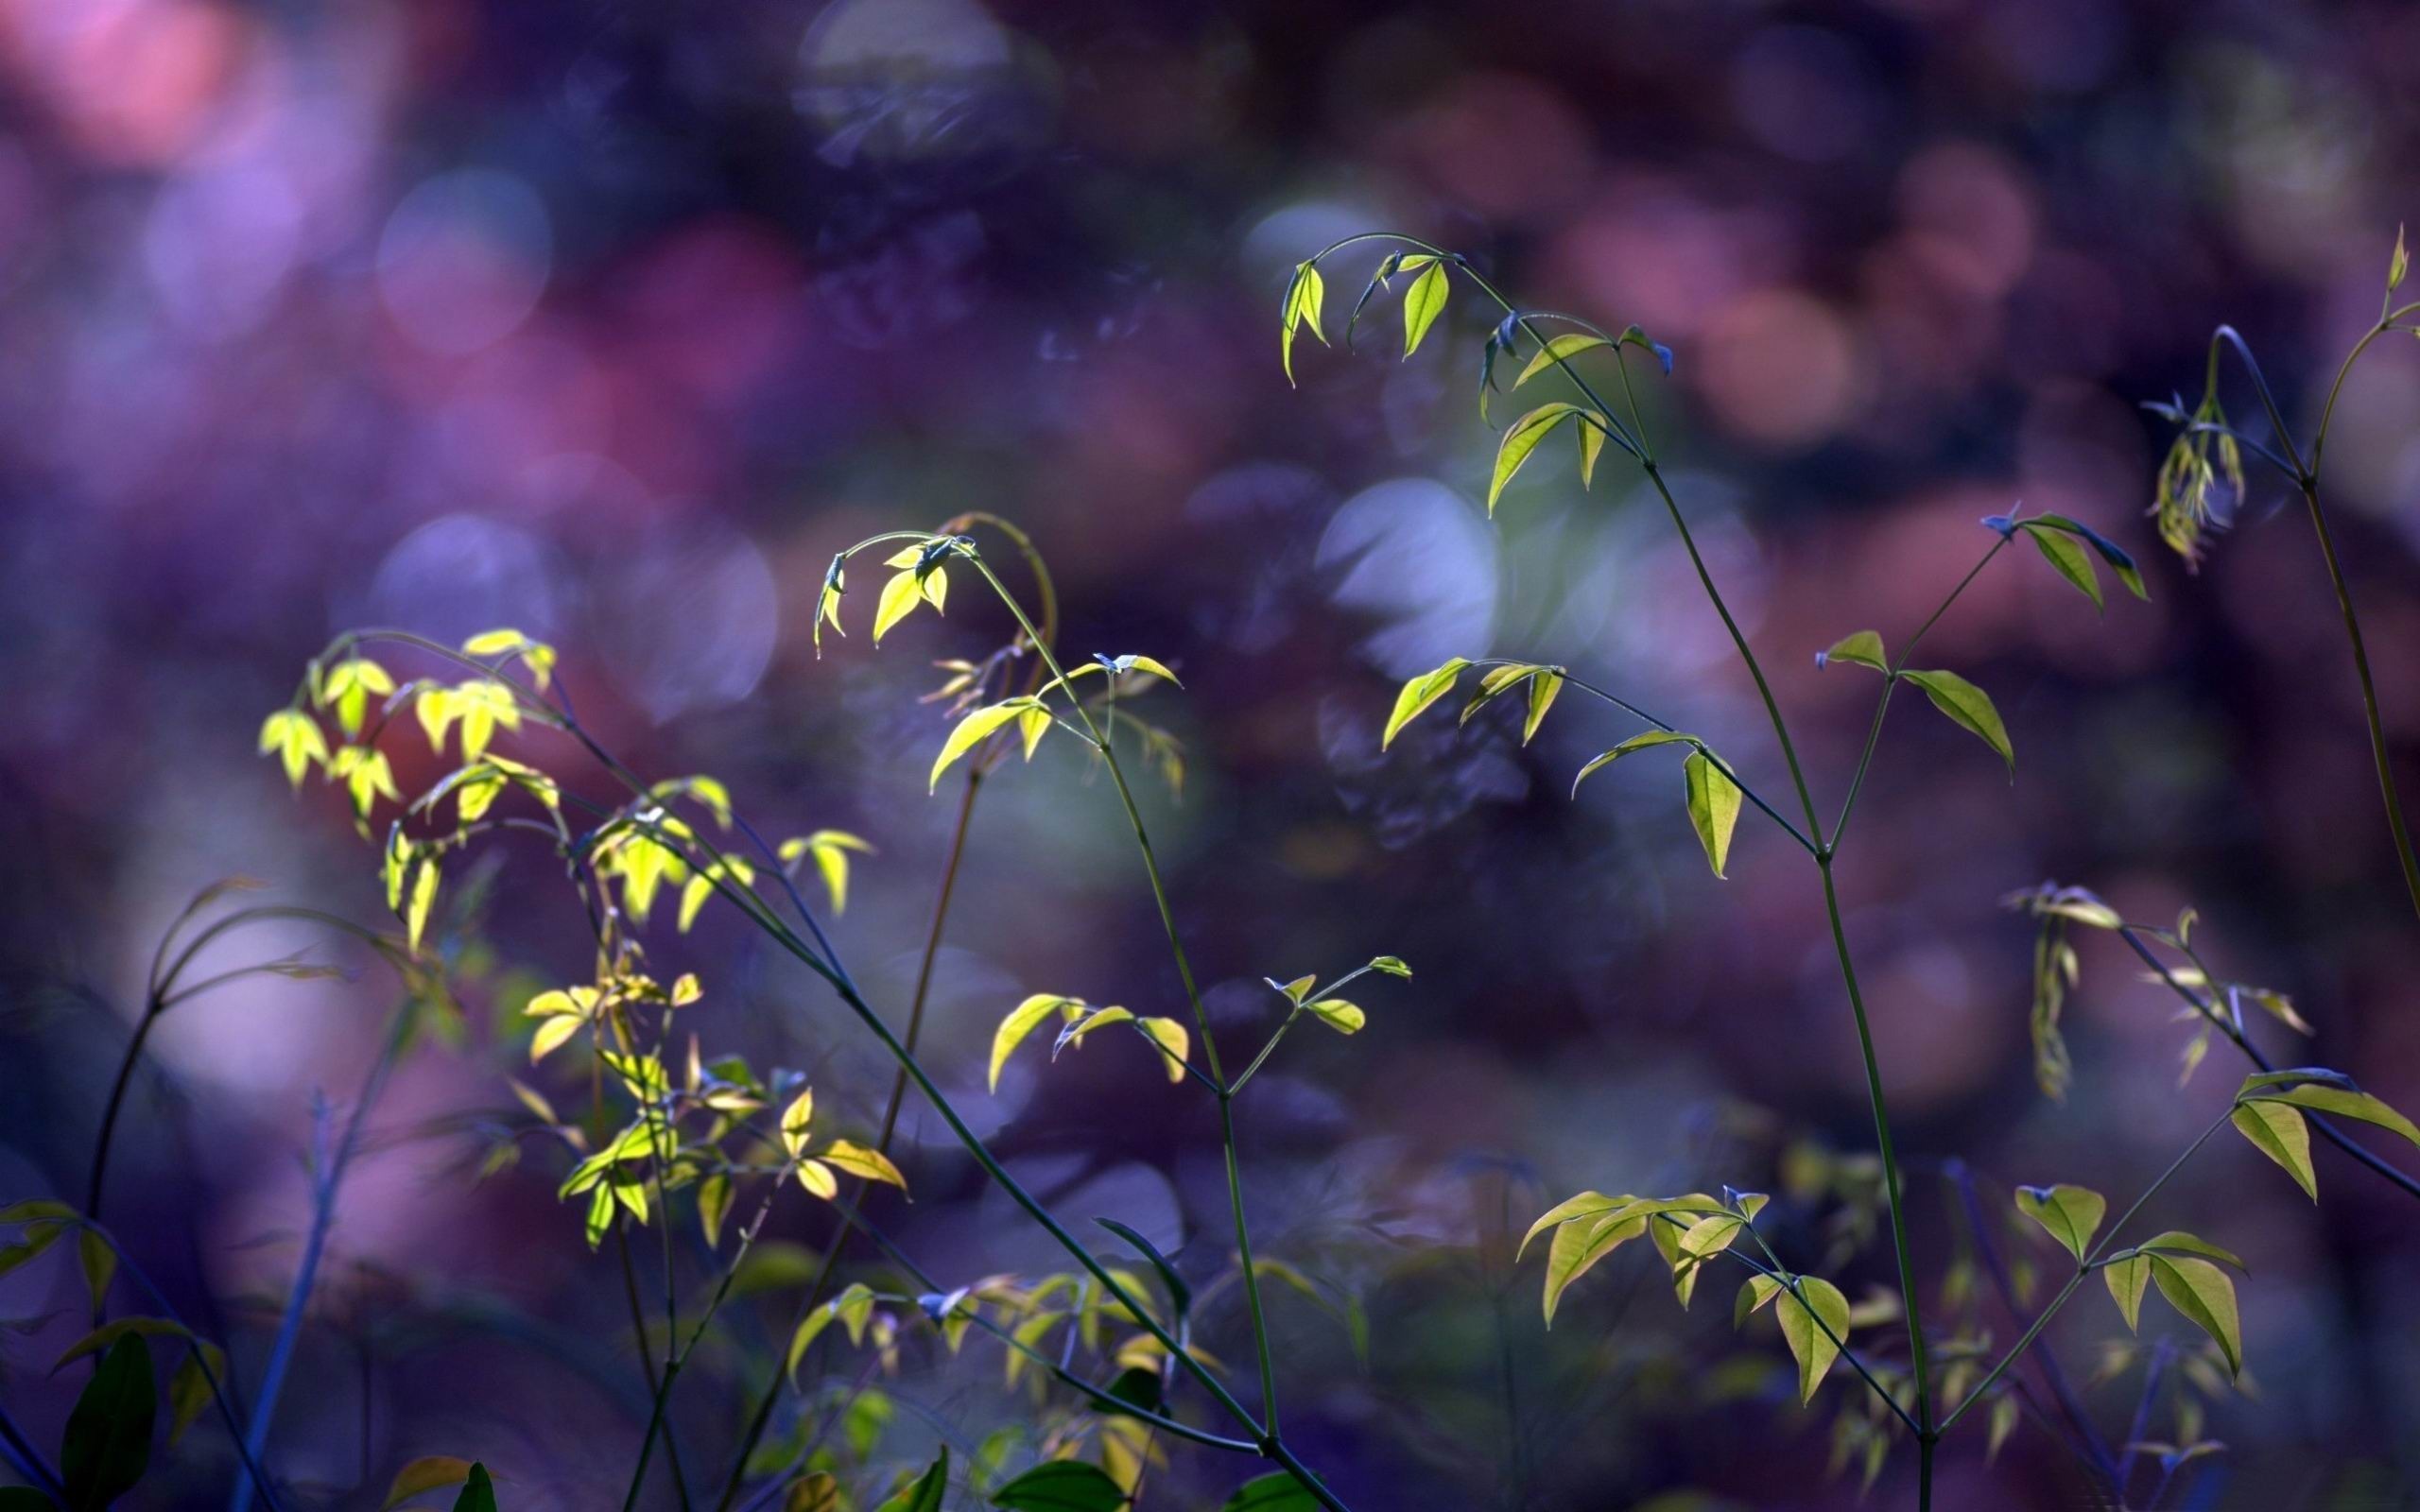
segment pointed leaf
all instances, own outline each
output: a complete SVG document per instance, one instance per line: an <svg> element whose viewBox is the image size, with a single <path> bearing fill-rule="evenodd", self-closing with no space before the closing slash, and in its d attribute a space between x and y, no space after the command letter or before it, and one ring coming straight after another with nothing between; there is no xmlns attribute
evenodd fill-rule
<svg viewBox="0 0 2420 1512"><path fill-rule="evenodd" d="M1515 389L1533 378L1587 350L1614 345L1602 337L1585 333L1569 333L1552 337L1525 367L1512 385Z"/></svg>
<svg viewBox="0 0 2420 1512"><path fill-rule="evenodd" d="M1080 1001L1054 994L1036 994L1028 997L1003 1020L994 1034L989 1066L989 1090L996 1092L998 1079L1009 1057L1025 1038L1053 1012L1064 1006L1076 1005Z"/></svg>
<svg viewBox="0 0 2420 1512"><path fill-rule="evenodd" d="M1471 665L1467 659L1456 657L1431 671L1409 679L1400 691L1382 735L1382 750L1388 747L1403 727L1432 705L1453 687L1461 670Z"/></svg>
<svg viewBox="0 0 2420 1512"><path fill-rule="evenodd" d="M2149 1256L2154 1283L2171 1305L2218 1342L2233 1374L2241 1373L2241 1333L2233 1280L2212 1262L2194 1257L2157 1252Z"/></svg>
<svg viewBox="0 0 2420 1512"><path fill-rule="evenodd" d="M413 1459L401 1469L391 1483L381 1505L383 1512L412 1497L430 1490L464 1484L473 1467L470 1461L452 1456L431 1455Z"/></svg>
<svg viewBox="0 0 2420 1512"><path fill-rule="evenodd" d="M128 1332L110 1345L95 1373L79 1394L66 1423L59 1467L69 1512L100 1512L138 1483L148 1467L157 1398L148 1346L139 1332Z"/></svg>
<svg viewBox="0 0 2420 1512"><path fill-rule="evenodd" d="M2137 1331L2141 1301L2151 1280L2151 1263L2148 1256L2136 1254L2113 1261L2101 1270L2104 1280L2130 1331Z"/></svg>
<svg viewBox="0 0 2420 1512"><path fill-rule="evenodd" d="M2316 1199L2316 1178L2310 1152L2308 1127L2301 1112L2279 1100L2260 1098L2238 1103L2231 1113L2231 1123L2253 1145L2287 1171L2315 1203Z"/></svg>
<svg viewBox="0 0 2420 1512"><path fill-rule="evenodd" d="M1798 1277L1793 1290L1784 1291L1777 1299L1777 1311L1786 1343L1798 1366L1802 1405L1809 1401L1839 1353L1850 1329L1850 1304L1834 1284L1816 1277Z"/></svg>
<svg viewBox="0 0 2420 1512"><path fill-rule="evenodd" d="M1540 406L1519 417L1509 426L1500 441L1494 467L1487 501L1488 513L1493 513L1503 490L1543 440L1559 424L1583 413L1583 405L1558 402Z"/></svg>
<svg viewBox="0 0 2420 1512"><path fill-rule="evenodd" d="M1723 878L1729 847L1742 799L1741 788L1702 749L1693 751L1684 764L1685 800L1688 814L1716 877Z"/></svg>
<svg viewBox="0 0 2420 1512"><path fill-rule="evenodd" d="M1014 1512L1114 1512L1127 1503L1129 1498L1117 1483L1098 1466L1076 1460L1046 1461L1023 1473L990 1493L993 1505Z"/></svg>
<svg viewBox="0 0 2420 1512"><path fill-rule="evenodd" d="M1871 630L1860 630L1844 637L1824 651L1817 654L1816 664L1820 669L1834 662L1842 662L1865 666L1888 674L1889 666L1883 642L1877 633Z"/></svg>
<svg viewBox="0 0 2420 1512"><path fill-rule="evenodd" d="M2102 593L2091 558L2081 544L2066 533L2027 521L2022 526L2053 569L2089 598L2097 610L2104 608Z"/></svg>
<svg viewBox="0 0 2420 1512"><path fill-rule="evenodd" d="M2013 777L2014 766L2013 749L2004 725L1987 694L1960 676L1944 670L1904 672L1900 675L1922 687L1933 705L1955 722L1974 733L2002 756Z"/></svg>
<svg viewBox="0 0 2420 1512"><path fill-rule="evenodd" d="M1431 263L1413 281L1406 294L1403 306L1405 332L1405 355L1407 359L1412 354L1445 306L1449 290L1446 271L1443 263Z"/></svg>

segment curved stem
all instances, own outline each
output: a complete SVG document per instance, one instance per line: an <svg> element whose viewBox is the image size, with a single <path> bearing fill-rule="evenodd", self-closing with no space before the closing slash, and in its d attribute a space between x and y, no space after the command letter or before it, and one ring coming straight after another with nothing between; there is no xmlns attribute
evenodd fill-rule
<svg viewBox="0 0 2420 1512"><path fill-rule="evenodd" d="M98 1130L91 1164L84 1211L86 1216L95 1222L99 1220L107 1165L113 1143L113 1132L130 1085L131 1078L148 1035L160 1012L159 1000L155 997L138 1021L119 1064Z"/></svg>
<svg viewBox="0 0 2420 1512"><path fill-rule="evenodd" d="M1557 668L1557 674L1570 686L1622 710L1656 729L1672 733L1678 732L1675 727L1622 698L1574 676L1566 669ZM1748 800L1812 855L1816 852L1817 845L1738 777L1737 771L1724 763L1726 774ZM1498 659L1481 659L1473 665L1505 664Z"/></svg>

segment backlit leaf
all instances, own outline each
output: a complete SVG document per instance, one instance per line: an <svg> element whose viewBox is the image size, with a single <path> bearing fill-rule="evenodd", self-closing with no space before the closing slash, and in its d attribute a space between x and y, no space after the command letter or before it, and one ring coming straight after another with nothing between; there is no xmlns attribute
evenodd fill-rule
<svg viewBox="0 0 2420 1512"><path fill-rule="evenodd" d="M1382 750L1388 747L1403 727L1432 705L1453 687L1461 672L1471 664L1467 659L1456 657L1431 671L1409 679L1400 691L1382 735Z"/></svg>
<svg viewBox="0 0 2420 1512"><path fill-rule="evenodd" d="M1631 1211L1631 1204L1599 1217L1567 1222L1558 1228L1549 1246L1543 1299L1544 1323L1550 1327L1562 1295L1579 1278L1623 1245L1643 1235L1654 1218Z"/></svg>
<svg viewBox="0 0 2420 1512"><path fill-rule="evenodd" d="M1166 1052L1162 1058L1170 1083L1182 1082L1185 1074L1184 1064L1189 1052L1189 1035L1184 1025L1173 1019L1165 1017L1150 1017L1137 1020L1137 1027Z"/></svg>
<svg viewBox="0 0 2420 1512"><path fill-rule="evenodd" d="M873 629L873 640L878 644L883 636L925 600L925 590L912 568L899 572L887 580L878 599Z"/></svg>
<svg viewBox="0 0 2420 1512"><path fill-rule="evenodd" d="M2136 1254L2114 1260L2102 1269L2103 1279L2130 1331L2137 1331L2141 1300L2151 1281L2151 1263L2149 1257Z"/></svg>
<svg viewBox="0 0 2420 1512"><path fill-rule="evenodd" d="M829 1146L819 1152L820 1159L843 1171L866 1180L882 1182L906 1190L908 1185L896 1165L880 1150L847 1141L834 1141Z"/></svg>
<svg viewBox="0 0 2420 1512"><path fill-rule="evenodd" d="M1055 1011L1063 1007L1080 1005L1080 1001L1055 994L1035 994L1025 999L1003 1020L995 1031L991 1051L988 1078L988 1089L995 1092L1001 1073L1010 1055L1036 1027Z"/></svg>
<svg viewBox="0 0 2420 1512"><path fill-rule="evenodd" d="M1527 364L1512 385L1515 389L1533 378L1587 350L1614 345L1602 337L1585 333L1568 333L1553 336Z"/></svg>
<svg viewBox="0 0 2420 1512"><path fill-rule="evenodd" d="M1406 293L1403 305L1406 359L1412 354L1445 306L1449 291L1446 269L1443 263L1431 262L1412 282Z"/></svg>
<svg viewBox="0 0 2420 1512"><path fill-rule="evenodd" d="M1785 1290L1777 1298L1777 1311L1785 1341L1798 1366L1798 1383L1802 1404L1809 1401L1839 1353L1850 1329L1850 1304L1835 1285L1817 1277L1797 1277L1794 1290Z"/></svg>
<svg viewBox="0 0 2420 1512"><path fill-rule="evenodd" d="M1693 751L1684 764L1685 799L1688 815L1716 877L1723 877L1729 847L1742 799L1741 788L1703 750Z"/></svg>
<svg viewBox="0 0 2420 1512"><path fill-rule="evenodd" d="M1529 1244L1546 1229L1580 1220L1599 1217L1634 1200L1627 1196L1612 1196L1593 1192L1583 1192L1554 1206L1533 1222L1516 1249L1516 1261L1525 1253Z"/></svg>
<svg viewBox="0 0 2420 1512"><path fill-rule="evenodd" d="M2014 775L2014 754L2004 724L1986 693L1958 675L1942 670L1903 672L1901 676L1922 687L1934 706L1955 722L1974 733L2002 756Z"/></svg>
<svg viewBox="0 0 2420 1512"><path fill-rule="evenodd" d="M1585 778L1602 767L1637 751L1667 744L1681 744L1695 747L1701 745L1696 736L1677 731L1653 730L1627 739L1594 758L1582 767L1575 777L1572 791L1575 796L1579 785Z"/></svg>
<svg viewBox="0 0 2420 1512"><path fill-rule="evenodd" d="M1039 700L1031 697L1018 697L970 711L953 727L930 771L927 793L936 791L942 775L983 740L1022 714L1043 708Z"/></svg>
<svg viewBox="0 0 2420 1512"><path fill-rule="evenodd" d="M1562 675L1549 671L1541 671L1531 678L1529 684L1528 706L1523 730L1523 745L1530 744L1565 681Z"/></svg>
<svg viewBox="0 0 2420 1512"><path fill-rule="evenodd" d="M2325 1114L2369 1123L2392 1130L2420 1147L2420 1128L2397 1110L2374 1096L2351 1088L2307 1083L2273 1092L2265 1091L2253 1101L2277 1100Z"/></svg>
<svg viewBox="0 0 2420 1512"><path fill-rule="evenodd" d="M1305 1009L1340 1033L1349 1035L1356 1033L1366 1024L1366 1014L1357 1005L1344 1000L1330 998L1305 1004Z"/></svg>
<svg viewBox="0 0 2420 1512"><path fill-rule="evenodd" d="M1487 501L1487 511L1492 515L1504 489L1539 445L1559 424L1582 415L1593 416L1595 412L1570 403L1558 402L1543 405L1521 416L1509 426L1501 439L1494 466Z"/></svg>

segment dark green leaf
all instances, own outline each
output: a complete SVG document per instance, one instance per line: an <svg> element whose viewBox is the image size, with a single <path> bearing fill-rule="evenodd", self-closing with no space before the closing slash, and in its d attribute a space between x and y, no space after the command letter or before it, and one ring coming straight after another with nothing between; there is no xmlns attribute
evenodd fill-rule
<svg viewBox="0 0 2420 1512"><path fill-rule="evenodd" d="M70 1512L99 1512L139 1482L148 1466L157 1399L148 1346L139 1333L127 1333L111 1345L73 1408L66 1426L61 1452L60 1473Z"/></svg>
<svg viewBox="0 0 2420 1512"><path fill-rule="evenodd" d="M946 1490L949 1457L947 1447L943 1447L934 1464L918 1479L880 1504L876 1512L940 1512Z"/></svg>
<svg viewBox="0 0 2420 1512"><path fill-rule="evenodd" d="M475 1461L470 1468L463 1489L454 1503L453 1512L498 1512L498 1504L490 1474L481 1463Z"/></svg>
<svg viewBox="0 0 2420 1512"><path fill-rule="evenodd" d="M1115 1480L1098 1467L1080 1461L1064 1460L1046 1462L1021 1474L992 1494L994 1505L1019 1512L1114 1512L1129 1501Z"/></svg>
<svg viewBox="0 0 2420 1512"><path fill-rule="evenodd" d="M1133 1228L1115 1219L1098 1218L1095 1221L1137 1249L1154 1266L1169 1293L1173 1311L1176 1316L1183 1317L1190 1308L1191 1290L1176 1269L1174 1263Z"/></svg>
<svg viewBox="0 0 2420 1512"><path fill-rule="evenodd" d="M1223 1505L1222 1512L1319 1512L1319 1501L1288 1472L1279 1471L1253 1479L1237 1489Z"/></svg>

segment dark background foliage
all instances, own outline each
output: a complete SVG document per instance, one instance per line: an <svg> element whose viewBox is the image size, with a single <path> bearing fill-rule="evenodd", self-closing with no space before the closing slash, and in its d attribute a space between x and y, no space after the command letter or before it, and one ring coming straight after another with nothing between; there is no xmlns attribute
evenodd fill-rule
<svg viewBox="0 0 2420 1512"><path fill-rule="evenodd" d="M1837 803L1876 686L1855 667L1817 672L1811 653L1870 626L1895 642L1988 543L1976 520L2021 501L2089 521L2145 558L2154 601L2092 610L2026 550L1983 578L1935 635L1927 658L1981 682L2008 716L2020 758L2014 785L1971 739L1904 699L1863 801L1844 885L1905 1150L1929 1295L1954 1244L1940 1161L1962 1155L1996 1210L2007 1182L2071 1179L2122 1201L2221 1107L2239 1069L2215 1055L2178 1091L2172 1004L2103 940L2087 940L2065 1106L2035 1091L2025 1039L2029 927L1996 905L2043 877L2087 883L2141 918L2199 902L2220 968L2293 993L2320 1030L2284 1058L2355 1068L2385 1096L2420 1107L2419 936L2394 880L2353 686L2308 527L2270 478L2189 576L2139 512L2163 439L2135 403L2199 385L2209 326L2240 325L2311 420L2418 206L2420 13L2396 6L1906 0L1876 5L237 4L231 0L0 4L0 1196L80 1193L92 1132L156 934L194 887L234 870L366 919L376 885L335 794L292 797L251 742L302 662L337 627L389 622L454 637L511 623L563 646L563 678L603 734L641 769L713 772L768 826L868 834L872 857L838 935L879 1007L896 1009L920 941L953 806L922 780L941 728L928 657L980 652L1004 633L962 583L948 620L815 660L808 611L833 550L875 530L991 508L1025 522L1054 564L1079 654L1142 650L1179 666L1184 694L1153 696L1189 745L1181 804L1153 801L1180 912L1230 1044L1271 1021L1262 977L1409 956L1419 975L1371 992L1369 1029L1291 1041L1247 1108L1246 1153L1263 1246L1367 1307L1365 1367L1318 1310L1281 1297L1290 1435L1358 1506L1619 1507L1685 1486L1761 1507L1852 1504L1855 1480L1824 1481L1824 1414L1789 1405L1774 1340L1734 1343L1725 1284L1686 1316L1626 1253L1568 1300L1551 1335L1504 1232L1579 1187L1769 1186L1795 1141L1871 1144L1851 1029L1804 862L1752 814L1718 883L1694 853L1676 779L1631 763L1568 798L1569 772L1631 730L1569 697L1526 750L1502 718L1430 719L1380 756L1392 685L1448 654L1563 661L1714 740L1769 791L1784 784L1759 712L1651 495L1614 458L1584 495L1560 448L1480 514L1490 443L1471 399L1488 320L1461 293L1410 363L1384 315L1358 354L1297 352L1301 392L1277 372L1275 314L1289 266L1336 235L1397 225L1467 251L1525 301L1638 323L1679 352L1651 412L1685 506ZM480 1119L524 1059L511 1009L585 969L576 908L543 856L513 853L490 880L483 919L451 920L469 1037L404 1068L374 1120L275 1459L297 1484L370 1500L416 1453L479 1453L499 1472L506 1505L585 1508L615 1496L644 1406L611 1261L592 1260L535 1144L524 1165L475 1184ZM1223 1254L1215 1120L1130 1043L981 1082L981 1048L1003 1010L1029 989L1173 1011L1175 984L1107 793L1070 748L1003 775L984 803L928 1041L1015 1165L1073 1217L1115 1213L1171 1245L1203 1276ZM2191 1228L2240 1250L2249 1363L2260 1398L2221 1402L2193 1504L2338 1508L2409 1504L2420 1219L2406 1201L2330 1152L2316 1213L2280 1174L2230 1138L2163 1198L2152 1226ZM113 1174L112 1213L135 1251L250 1378L291 1270L314 1088L348 1098L375 1049L389 992L375 971L353 983L274 982L195 1005L164 1026ZM2420 739L2420 379L2396 342L2354 379L2328 452L2398 748ZM706 976L714 1042L813 1072L821 1094L862 1124L888 1074L819 988L726 919L666 952ZM929 1118L911 1119L895 1232L944 1277L1050 1263ZM684 1451L713 1464L765 1366L786 1296L751 1300L678 1415ZM2074 1504L2061 1452L2026 1429L1988 1479L1973 1436L1943 1470L1951 1506ZM69 1315L5 1342L0 1393L54 1442L69 1396L45 1364L76 1331ZM976 1435L1006 1411L990 1357L915 1366L902 1394ZM137 1499L209 1504L229 1471L223 1435L199 1429ZM2091 1295L2052 1332L2077 1373L2123 1330ZM0 1284L0 1314L38 1318L74 1297L63 1266ZM1155 1496L1215 1503L1237 1467L1186 1452ZM1890 1277L1886 1246L1841 1272L1852 1295ZM1780 1243L1816 1246L1813 1211L1777 1208ZM2132 1377L2095 1389L2111 1433L2134 1404ZM786 1208L784 1241L820 1246L822 1213ZM1222 1356L1250 1353L1232 1306L1209 1321Z"/></svg>

